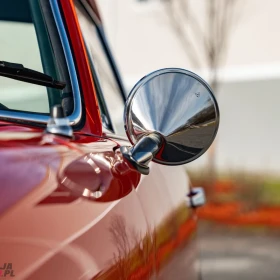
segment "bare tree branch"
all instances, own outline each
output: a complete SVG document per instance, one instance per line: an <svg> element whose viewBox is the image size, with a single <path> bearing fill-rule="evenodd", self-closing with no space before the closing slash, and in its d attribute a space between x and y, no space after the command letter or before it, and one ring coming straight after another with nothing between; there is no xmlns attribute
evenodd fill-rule
<svg viewBox="0 0 280 280"><path fill-rule="evenodd" d="M177 20L177 16L176 12L174 8L173 1L166 1L165 4L165 9L166 13L168 16L170 24L176 34L182 45L185 49L188 56L193 67L198 68L201 64L199 61L199 56L195 47L191 40L189 38L186 34L183 28L183 25Z"/></svg>
<svg viewBox="0 0 280 280"><path fill-rule="evenodd" d="M200 20L191 8L190 1L188 0L164 0L166 13L169 19L170 25L177 36L183 47L193 67L197 68L201 67L204 59L206 60L206 65L210 72L210 85L215 93L218 87L218 68L224 63L228 49L228 45L231 33L236 17L237 4L240 0L205 0L205 13L204 15L205 23L204 27L200 25ZM214 159L214 147L213 145L209 152L209 174L215 174ZM179 4L179 11L175 11L175 2Z"/></svg>
<svg viewBox="0 0 280 280"><path fill-rule="evenodd" d="M185 20L187 24L187 28L188 28L190 24L193 30L193 34L196 38L197 41L201 43L203 42L203 39L205 35L204 32L195 16L194 18L193 11L191 10L191 6L189 5L189 1L183 0L179 0L179 7L181 12L184 17L184 21Z"/></svg>
<svg viewBox="0 0 280 280"><path fill-rule="evenodd" d="M216 76L217 69L222 63L227 51L230 34L235 17L236 7L236 3L240 0L207 0L205 12L206 22L203 29L199 21L192 9L189 0L168 0L164 1L166 13L169 19L170 25L184 48L192 66L198 68L202 66L201 58L205 57L207 65L212 71L213 74L211 79L213 84L217 85L217 74ZM204 50L203 53L197 51L199 50Z"/></svg>

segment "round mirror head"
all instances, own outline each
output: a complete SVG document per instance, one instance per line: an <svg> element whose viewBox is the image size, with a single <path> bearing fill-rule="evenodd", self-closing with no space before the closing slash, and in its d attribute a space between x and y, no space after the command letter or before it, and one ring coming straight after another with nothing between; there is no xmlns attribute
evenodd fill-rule
<svg viewBox="0 0 280 280"><path fill-rule="evenodd" d="M134 145L144 136L154 132L158 133L161 137L162 141L161 146L153 159L155 162L168 165L177 165L187 163L199 157L209 148L215 137L219 126L219 111L217 103L211 89L204 80L195 74L186 70L173 68L169 68L156 71L146 76L137 83L130 93L126 103L124 115L125 121L125 129L130 142Z"/></svg>

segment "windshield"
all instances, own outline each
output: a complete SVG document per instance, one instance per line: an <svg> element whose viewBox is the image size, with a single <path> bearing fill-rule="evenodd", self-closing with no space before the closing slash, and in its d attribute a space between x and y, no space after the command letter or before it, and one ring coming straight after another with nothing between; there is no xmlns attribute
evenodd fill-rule
<svg viewBox="0 0 280 280"><path fill-rule="evenodd" d="M0 2L0 61L7 61L12 63L21 64L25 67L48 75L56 80L65 81L66 85L63 91L58 89L33 84L4 77L0 77L0 110L6 110L26 111L30 112L49 114L51 107L57 104L62 104L67 103L66 114L69 115L73 109L73 103L70 84L62 48L59 41L57 40L58 36L48 1L40 0L11 0ZM72 102L63 102L65 98L70 98Z"/></svg>

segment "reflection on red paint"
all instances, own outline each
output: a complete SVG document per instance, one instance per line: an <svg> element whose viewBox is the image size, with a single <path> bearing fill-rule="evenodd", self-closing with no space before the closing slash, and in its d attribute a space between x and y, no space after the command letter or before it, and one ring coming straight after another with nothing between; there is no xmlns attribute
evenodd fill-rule
<svg viewBox="0 0 280 280"><path fill-rule="evenodd" d="M92 279L100 280L104 279L128 279L132 280L149 279L154 273L158 274L166 265L178 251L181 248L188 246L196 229L196 222L191 216L185 205L182 205L168 215L162 224L153 229L150 226L144 237L138 236L139 238L133 249L128 251L124 248L121 247L118 251L120 255L114 257L115 260L114 265L104 272L97 275ZM128 240L123 240L124 237L128 236L124 222L121 217L115 217L114 220L117 224L113 223L110 230L114 232L115 238L112 240L117 244L124 242L128 243ZM175 235L169 233L165 238L166 232L170 232L170 217L177 217L181 215L187 215L185 219L178 224Z"/></svg>

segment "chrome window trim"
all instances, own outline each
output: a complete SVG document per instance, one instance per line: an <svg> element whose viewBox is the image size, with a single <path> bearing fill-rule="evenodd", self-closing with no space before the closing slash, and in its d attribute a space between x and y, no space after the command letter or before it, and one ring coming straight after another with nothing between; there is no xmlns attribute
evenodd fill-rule
<svg viewBox="0 0 280 280"><path fill-rule="evenodd" d="M81 119L82 115L82 107L81 98L78 80L75 66L74 61L72 54L70 45L64 25L62 17L60 11L59 5L57 0L50 0L50 3L54 18L58 31L67 63L70 79L73 93L74 107L72 114L68 116L69 121L72 126L78 124ZM27 112L10 111L0 110L0 119L11 121L32 122L42 124L47 124L50 116L45 115L37 113Z"/></svg>
<svg viewBox="0 0 280 280"><path fill-rule="evenodd" d="M68 117L69 120L71 125L75 125L76 124L81 120L82 112L82 108L80 91L78 81L75 65L67 35L62 18L59 7L58 0L50 0L51 7L53 12L55 21L57 25L58 30L62 44L64 52L65 52L66 60L68 67L71 83L73 92L74 108L73 113L69 116Z"/></svg>

